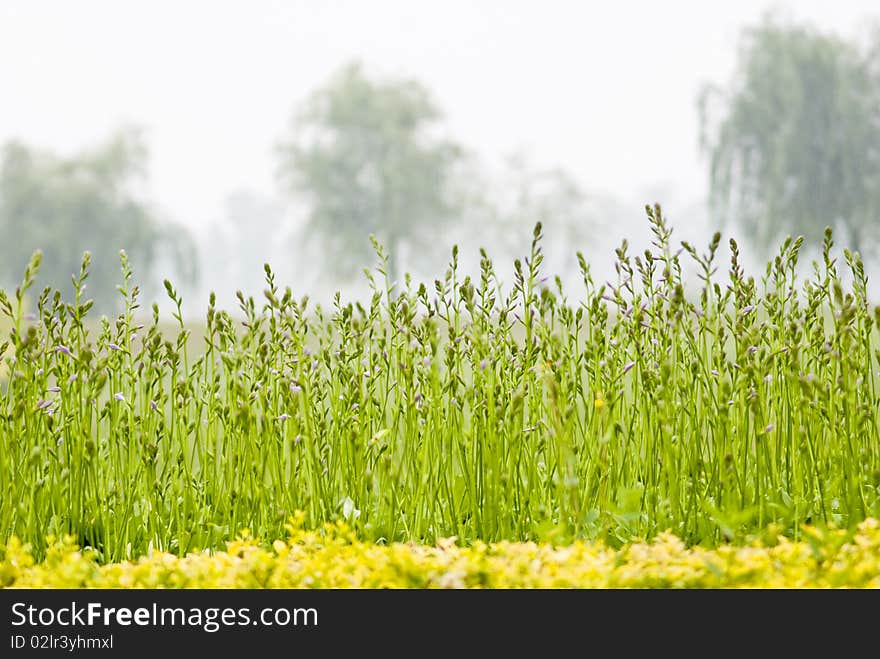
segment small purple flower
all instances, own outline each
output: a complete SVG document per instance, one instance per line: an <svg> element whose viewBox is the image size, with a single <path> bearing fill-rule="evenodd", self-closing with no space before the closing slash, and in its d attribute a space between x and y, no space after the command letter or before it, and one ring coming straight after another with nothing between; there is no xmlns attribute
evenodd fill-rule
<svg viewBox="0 0 880 659"><path fill-rule="evenodd" d="M423 360L423 364L426 368L431 366L431 359L429 356L425 356Z"/></svg>
<svg viewBox="0 0 880 659"><path fill-rule="evenodd" d="M488 362L486 358L482 359L479 365L479 367L481 371L485 371L488 365Z"/></svg>
<svg viewBox="0 0 880 659"><path fill-rule="evenodd" d="M774 424L770 424L766 426L764 430L766 434L767 433L771 432L775 429L775 425Z"/></svg>
<svg viewBox="0 0 880 659"><path fill-rule="evenodd" d="M286 421L289 417L289 415L285 413L283 413L277 417L278 420L284 422L282 421Z"/></svg>
<svg viewBox="0 0 880 659"><path fill-rule="evenodd" d="M749 305L745 307L740 311L740 315L743 316L755 310L755 305Z"/></svg>
<svg viewBox="0 0 880 659"><path fill-rule="evenodd" d="M624 366L623 371L622 373L625 374L635 366L636 362L634 361L630 361Z"/></svg>
<svg viewBox="0 0 880 659"><path fill-rule="evenodd" d="M68 383L72 383L76 381L78 379L78 375L75 373L68 378Z"/></svg>
<svg viewBox="0 0 880 659"><path fill-rule="evenodd" d="M61 345L54 348L55 352L60 352L68 356L73 356L72 352L65 346Z"/></svg>
<svg viewBox="0 0 880 659"><path fill-rule="evenodd" d="M52 405L52 400L42 399L38 402L36 409L41 410L46 408Z"/></svg>
<svg viewBox="0 0 880 659"><path fill-rule="evenodd" d="M121 349L117 344L113 343L109 343L108 346L111 350L118 351L122 350Z"/></svg>
<svg viewBox="0 0 880 659"><path fill-rule="evenodd" d="M717 369L713 369L710 371L712 375L717 376L719 375L719 373Z"/></svg>
<svg viewBox="0 0 880 659"><path fill-rule="evenodd" d="M290 389L292 393L297 394L301 392L302 391L302 387L295 383L291 383L290 385Z"/></svg>
<svg viewBox="0 0 880 659"><path fill-rule="evenodd" d="M61 391L61 388L58 386L52 386L54 387L50 387L47 391L53 393L57 393Z"/></svg>
<svg viewBox="0 0 880 659"><path fill-rule="evenodd" d="M157 402L154 400L150 400L150 406L153 411L157 410L158 406Z"/></svg>
<svg viewBox="0 0 880 659"><path fill-rule="evenodd" d="M121 402L125 402L125 398L123 394L118 392L113 395L115 400Z"/></svg>

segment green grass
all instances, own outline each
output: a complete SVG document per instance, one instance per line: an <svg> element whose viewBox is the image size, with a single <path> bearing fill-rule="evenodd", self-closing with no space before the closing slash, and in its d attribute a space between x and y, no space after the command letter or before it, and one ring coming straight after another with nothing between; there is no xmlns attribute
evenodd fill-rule
<svg viewBox="0 0 880 659"><path fill-rule="evenodd" d="M124 255L121 292L126 309L116 318L92 322L81 290L90 266L85 258L73 301L47 289L36 296L35 317L28 321L21 304L36 279L40 259L35 256L17 293L0 296L0 311L11 325L7 376L0 406L0 538L17 536L44 553L47 534L71 534L106 562L141 556L151 547L181 555L195 549L220 547L245 526L260 537L281 538L289 515L303 509L311 525L344 518L366 540L428 542L454 535L464 544L474 541L599 539L614 546L669 530L689 545L736 542L772 524L797 541L803 523L849 527L880 512L880 438L877 425L876 330L861 259L845 251L843 273L832 256L831 233L809 279L796 278L800 240L786 240L758 280L743 271L735 241L726 278L716 274L719 234L704 253L686 244L678 251L658 206L650 208L653 249L633 258L624 243L617 251L616 282L597 286L582 255L583 290L570 294L543 274L540 224L508 290L501 286L484 252L478 278L461 276L455 249L447 273L431 285L392 287L385 275L385 255L377 244L380 265L368 275L374 296L366 306L337 299L326 310L277 286L267 265L265 300L241 297L236 316L211 304L202 329L203 347L193 350L177 292L167 283L178 329L170 334L157 310L139 325L138 291ZM692 259L701 273L695 281L683 282L683 261Z"/></svg>

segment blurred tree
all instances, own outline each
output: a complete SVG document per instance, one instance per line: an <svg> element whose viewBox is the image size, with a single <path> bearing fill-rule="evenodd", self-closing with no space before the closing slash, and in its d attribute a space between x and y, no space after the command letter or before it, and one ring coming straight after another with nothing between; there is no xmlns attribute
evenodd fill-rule
<svg viewBox="0 0 880 659"><path fill-rule="evenodd" d="M800 26L767 19L743 34L736 73L725 92L707 86L700 95L701 143L710 160L710 206L721 222L732 220L739 222L759 248L768 248L784 234L799 234L818 242L826 225L842 232L853 250L863 251L875 238L880 221L880 80L877 48L862 50L855 44Z"/></svg>
<svg viewBox="0 0 880 659"><path fill-rule="evenodd" d="M83 252L90 251L93 255L87 296L94 300L95 308L107 312L118 307L122 299L115 287L121 282L119 250L126 249L138 282L147 282L158 264L173 268L185 283L192 283L197 277L195 247L186 230L180 226L160 223L148 205L136 197L134 184L145 175L148 154L140 132L131 128L120 131L99 148L70 158L60 158L15 141L5 143L0 158L0 236L0 280L18 282L32 252L39 247L44 253L40 274L40 283L69 291L71 274L79 272Z"/></svg>
<svg viewBox="0 0 880 659"><path fill-rule="evenodd" d="M454 167L463 153L460 146L431 133L441 115L424 87L412 80L375 81L368 78L358 63L351 63L335 75L326 86L316 91L293 119L290 135L278 144L279 176L291 196L303 195L310 205L307 238L318 237L326 251L326 258L340 274L350 275L369 263L373 251L368 236L373 233L389 254L389 278L398 282L402 249L417 249L430 246L433 238L458 214L459 206L454 189Z"/></svg>

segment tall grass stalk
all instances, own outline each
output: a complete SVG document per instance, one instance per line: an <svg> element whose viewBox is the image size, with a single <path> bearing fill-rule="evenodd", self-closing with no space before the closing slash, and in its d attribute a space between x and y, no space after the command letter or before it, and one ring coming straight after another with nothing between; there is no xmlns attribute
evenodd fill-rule
<svg viewBox="0 0 880 659"><path fill-rule="evenodd" d="M796 277L801 240L787 239L758 280L744 272L738 245L732 239L726 280L718 275L719 234L703 253L685 242L677 249L659 206L647 207L653 247L633 257L625 241L616 251L616 280L597 285L585 258L578 253L584 289L571 295L543 276L540 224L527 257L515 263L513 285L506 291L484 251L477 279L461 275L456 248L448 269L432 286L390 283L385 251L375 242L380 265L366 273L373 292L368 306L336 298L327 310L278 286L268 265L264 300L239 295L236 314L218 308L211 294L200 350L192 351L179 293L166 281L176 329L169 333L156 306L144 317L126 255L122 252L122 313L90 323L84 291L91 259L86 253L70 302L51 289L32 294L41 259L36 253L15 293L0 292L0 310L10 324L0 416L0 537L19 536L42 552L49 534L70 534L111 562L159 549L175 553L219 547L245 526L262 538L282 537L293 511L304 510L311 525L343 518L365 539L385 542L457 536L459 541L597 538L616 544L670 530L691 545L735 541L770 525L796 540L804 522L851 526L880 512L880 438L877 425L876 332L879 311L869 309L865 269L858 255L845 252L846 278L839 272L830 231L810 279ZM684 259L696 263L699 279L684 285ZM27 295L36 297L33 316L24 312Z"/></svg>

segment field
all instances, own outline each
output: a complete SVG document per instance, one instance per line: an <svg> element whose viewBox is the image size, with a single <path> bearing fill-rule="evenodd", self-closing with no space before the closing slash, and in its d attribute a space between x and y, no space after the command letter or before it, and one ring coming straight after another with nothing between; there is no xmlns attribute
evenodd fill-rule
<svg viewBox="0 0 880 659"><path fill-rule="evenodd" d="M455 250L447 273L431 285L390 286L381 246L368 306L337 299L327 310L278 287L267 265L265 300L241 297L236 315L210 305L196 350L175 289L166 282L177 325L170 333L156 309L142 322L136 286L124 255L120 290L126 306L116 318L93 321L81 287L89 275L85 258L74 300L35 286L41 257L35 255L17 292L0 295L0 310L10 328L0 404L0 561L2 585L129 585L160 577L187 583L257 585L248 575L265 568L266 583L306 585L712 585L877 585L876 521L880 516L880 446L876 366L878 310L870 308L863 262L847 250L838 264L830 233L810 279L797 276L801 240L786 240L758 279L744 272L734 240L726 277L718 275L719 234L705 250L671 244L671 231L656 206L648 209L654 248L636 257L618 248L616 282L594 283L587 260L579 254L584 289L572 294L542 271L540 224L528 257L515 263L516 281L505 291L484 253L478 278L460 275ZM322 583L320 563L336 551L348 568ZM695 281L683 280L685 258L699 268ZM557 567L524 576L529 560Z"/></svg>

